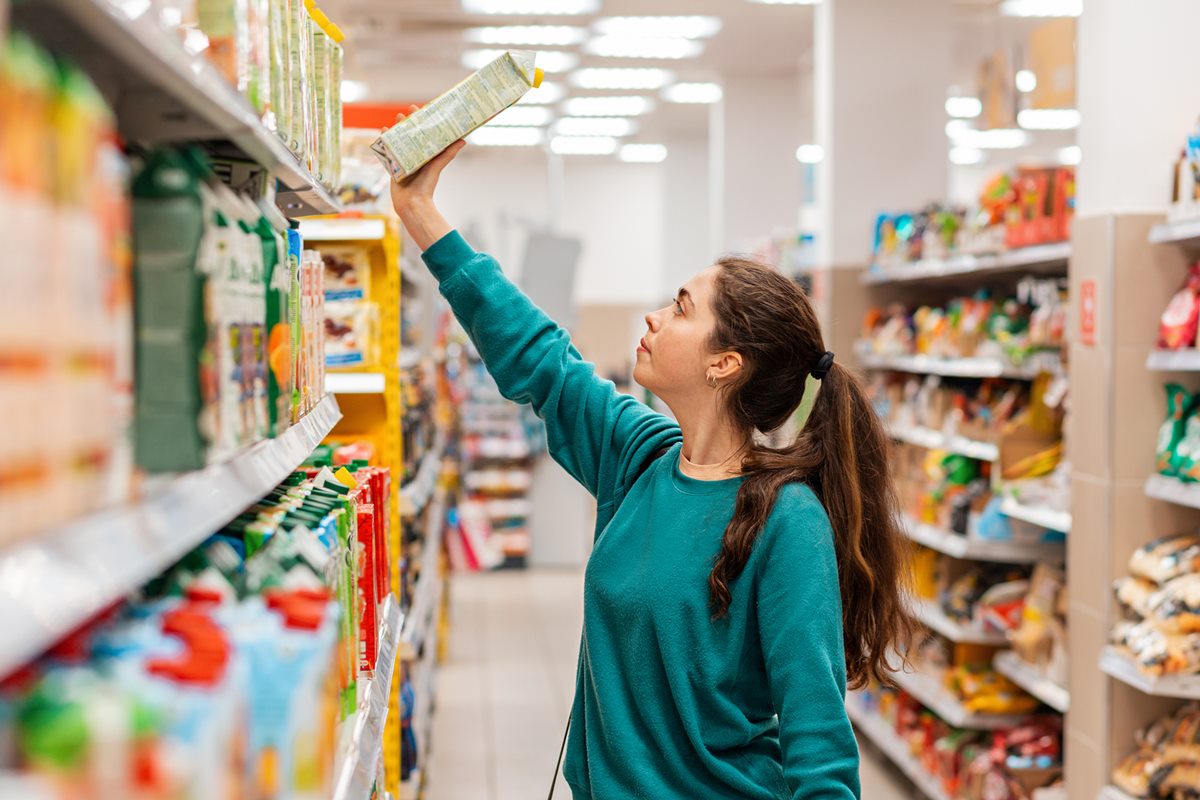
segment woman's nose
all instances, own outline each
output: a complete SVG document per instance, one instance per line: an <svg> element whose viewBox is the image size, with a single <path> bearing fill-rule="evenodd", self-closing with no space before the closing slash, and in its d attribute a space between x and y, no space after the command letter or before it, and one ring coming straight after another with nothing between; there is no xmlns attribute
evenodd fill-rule
<svg viewBox="0 0 1200 800"><path fill-rule="evenodd" d="M657 328L657 324L656 319L655 312L650 312L645 315L644 320L646 322L647 326L653 333Z"/></svg>

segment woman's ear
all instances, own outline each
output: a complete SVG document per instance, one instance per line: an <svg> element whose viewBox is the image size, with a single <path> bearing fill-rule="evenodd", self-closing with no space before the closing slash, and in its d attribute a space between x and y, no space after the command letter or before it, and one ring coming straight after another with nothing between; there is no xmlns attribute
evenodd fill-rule
<svg viewBox="0 0 1200 800"><path fill-rule="evenodd" d="M715 355L709 364L706 374L710 374L719 381L727 380L738 375L743 367L743 360L741 354L732 351Z"/></svg>

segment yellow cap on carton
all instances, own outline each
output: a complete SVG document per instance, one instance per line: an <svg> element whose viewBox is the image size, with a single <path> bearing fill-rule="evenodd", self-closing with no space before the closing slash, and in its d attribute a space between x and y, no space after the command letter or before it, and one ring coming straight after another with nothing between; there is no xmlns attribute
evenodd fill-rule
<svg viewBox="0 0 1200 800"><path fill-rule="evenodd" d="M544 76L544 71L540 68L535 68L535 72L532 86L535 88L539 88L543 80Z"/></svg>
<svg viewBox="0 0 1200 800"><path fill-rule="evenodd" d="M345 38L345 35L341 28L335 23L330 20L328 23L329 27L327 31L328 35L338 44L342 44Z"/></svg>

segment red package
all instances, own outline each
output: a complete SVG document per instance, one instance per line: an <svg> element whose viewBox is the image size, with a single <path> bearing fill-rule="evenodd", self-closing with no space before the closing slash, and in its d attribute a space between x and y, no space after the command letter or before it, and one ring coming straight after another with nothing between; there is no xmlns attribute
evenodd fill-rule
<svg viewBox="0 0 1200 800"><path fill-rule="evenodd" d="M1158 340L1158 347L1162 349L1180 349L1196 347L1198 322L1200 318L1200 262L1191 266L1186 284L1171 300L1162 315Z"/></svg>

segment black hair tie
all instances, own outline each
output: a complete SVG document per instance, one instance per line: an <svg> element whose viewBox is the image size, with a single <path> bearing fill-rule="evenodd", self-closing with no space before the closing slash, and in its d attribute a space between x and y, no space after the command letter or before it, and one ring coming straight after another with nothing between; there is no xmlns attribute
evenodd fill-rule
<svg viewBox="0 0 1200 800"><path fill-rule="evenodd" d="M834 353L830 351L826 351L820 358L815 366L811 371L812 377L818 381L823 379L828 373L834 362Z"/></svg>

